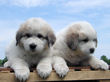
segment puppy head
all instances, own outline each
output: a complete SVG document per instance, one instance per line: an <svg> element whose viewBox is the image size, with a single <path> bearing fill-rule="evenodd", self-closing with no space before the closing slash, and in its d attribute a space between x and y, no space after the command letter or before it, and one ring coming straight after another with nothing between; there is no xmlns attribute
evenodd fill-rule
<svg viewBox="0 0 110 82"><path fill-rule="evenodd" d="M68 47L74 51L78 50L82 52L84 54L90 54L94 53L95 49L97 46L97 36L96 32L90 24L86 22L80 22L72 25L71 26L68 31L69 34L66 35L68 35L67 38L67 43Z"/></svg>
<svg viewBox="0 0 110 82"><path fill-rule="evenodd" d="M56 39L53 31L49 25L42 19L38 18L32 18L28 20L22 24L16 35L16 45L24 48L25 51L30 52L34 54L35 53L39 53L43 52L43 50L47 49L51 46L49 45L53 45Z"/></svg>

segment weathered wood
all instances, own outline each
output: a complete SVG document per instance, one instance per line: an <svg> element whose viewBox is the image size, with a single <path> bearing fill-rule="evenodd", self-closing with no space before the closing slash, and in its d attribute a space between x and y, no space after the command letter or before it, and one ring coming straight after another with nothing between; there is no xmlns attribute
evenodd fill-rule
<svg viewBox="0 0 110 82"><path fill-rule="evenodd" d="M101 80L98 82L110 82L110 80Z"/></svg>
<svg viewBox="0 0 110 82"><path fill-rule="evenodd" d="M102 81L106 82L110 82L110 70L106 71L98 70L91 70L89 69L91 68L87 67L80 68L80 70L75 71L75 69L79 69L79 67L74 67L70 68L70 70L67 75L67 76L63 78L59 78L57 74L56 74L54 70L52 72L50 76L46 79L45 80L40 78L35 70L36 69L31 69L34 71L30 73L30 76L28 80L26 81L28 82L43 81L61 81L66 80L64 81L69 80L69 81L76 80L100 80L100 82L104 82ZM17 81L14 74L13 70L9 68L0 68L0 82L17 82ZM84 71L79 71L82 69ZM10 72L11 71L13 72Z"/></svg>
<svg viewBox="0 0 110 82"><path fill-rule="evenodd" d="M88 71L90 70L86 71L75 71L72 69L70 69L70 70L66 77L62 78L59 78L57 74L56 75L55 71L52 71L51 75L46 79L45 80L40 78L37 74L37 72L35 71L30 73L30 76L27 82L42 81L56 81L71 80L101 80L103 82L103 80L108 79L110 79L110 71L90 71L92 70ZM6 81L11 82L16 82L17 81L14 75L14 73L8 72L2 72L4 71L0 72L0 81L4 82L8 82Z"/></svg>
<svg viewBox="0 0 110 82"><path fill-rule="evenodd" d="M70 70L68 74L65 78L62 78L62 79L58 77L59 76L55 74L57 73L53 72L51 73L50 77L45 80L46 81L55 81L68 80L95 80L106 79L110 79L110 71L76 71ZM29 82L33 81L31 80L38 81L45 81L40 78L39 77L36 73L31 73L30 78L28 81Z"/></svg>

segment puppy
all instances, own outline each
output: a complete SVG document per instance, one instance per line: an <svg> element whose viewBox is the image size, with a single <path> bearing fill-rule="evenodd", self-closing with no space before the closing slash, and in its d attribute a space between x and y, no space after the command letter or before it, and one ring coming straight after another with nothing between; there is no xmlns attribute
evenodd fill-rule
<svg viewBox="0 0 110 82"><path fill-rule="evenodd" d="M66 28L61 31L57 36L57 39L55 43L52 48L53 60L53 66L56 71L60 77L64 77L67 73L69 70L67 65L65 61L65 60L71 64L72 64L72 66L80 65L83 66L90 65L92 68L97 69L101 69L105 70L109 69L109 66L105 62L94 57L93 54L97 46L97 34L96 32L91 25L87 22L76 22L70 25Z"/></svg>
<svg viewBox="0 0 110 82"><path fill-rule="evenodd" d="M16 35L16 39L12 41L10 45L7 47L6 52L6 57L8 58L8 62L7 62L3 65L6 67L10 67L14 70L15 74L15 75L20 81L24 81L28 79L30 72L29 67L34 66L32 65L37 65L36 70L37 68L38 73L42 78L46 78L50 73L52 69L51 62L51 56L49 55L50 51L50 48L54 43L56 39L54 33L52 29L48 23L42 19L40 18L31 18L29 19L21 25L20 29L18 30Z"/></svg>

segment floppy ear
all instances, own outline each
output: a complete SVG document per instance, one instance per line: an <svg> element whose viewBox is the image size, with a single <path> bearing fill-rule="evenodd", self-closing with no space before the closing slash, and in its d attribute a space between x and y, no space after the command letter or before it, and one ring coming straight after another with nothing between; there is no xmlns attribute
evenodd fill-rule
<svg viewBox="0 0 110 82"><path fill-rule="evenodd" d="M16 35L16 46L20 43L20 39L21 39L23 34L21 34L23 33L18 31Z"/></svg>
<svg viewBox="0 0 110 82"><path fill-rule="evenodd" d="M75 33L71 33L66 36L67 38L66 39L67 41L66 42L69 48L73 50L76 50L78 45L78 41L79 35Z"/></svg>
<svg viewBox="0 0 110 82"><path fill-rule="evenodd" d="M56 39L56 37L53 32L49 32L47 36L48 43L49 47L53 45L55 43Z"/></svg>

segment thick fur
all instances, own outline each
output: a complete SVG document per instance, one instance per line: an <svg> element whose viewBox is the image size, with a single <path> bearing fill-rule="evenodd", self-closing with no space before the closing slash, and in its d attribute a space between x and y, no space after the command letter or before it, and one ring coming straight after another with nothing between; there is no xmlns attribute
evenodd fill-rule
<svg viewBox="0 0 110 82"><path fill-rule="evenodd" d="M16 37L7 48L6 51L6 57L8 58L8 62L7 62L3 65L6 67L12 67L10 68L14 69L16 77L21 81L24 81L28 79L30 72L29 67L33 66L34 65L38 66L36 68L36 69L39 75L43 78L44 78L48 77L50 73L52 70L51 59L51 55L49 55L50 51L51 45L53 45L56 39L54 33L52 29L48 24L48 23L43 20L44 19L38 18L31 18L29 19L21 25L20 29L17 32Z"/></svg>
<svg viewBox="0 0 110 82"><path fill-rule="evenodd" d="M65 61L65 60L71 64L73 66L79 65L83 66L86 65L90 65L92 68L97 69L102 69L106 70L110 67L105 62L94 57L93 54L95 50L95 49L97 46L97 34L96 32L91 25L87 22L77 22L73 23L66 28L62 30L62 31L58 33L56 42L55 43L52 49L54 64L53 62L53 66L56 71L60 77L64 77L67 73L69 70Z"/></svg>

